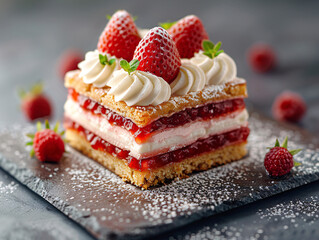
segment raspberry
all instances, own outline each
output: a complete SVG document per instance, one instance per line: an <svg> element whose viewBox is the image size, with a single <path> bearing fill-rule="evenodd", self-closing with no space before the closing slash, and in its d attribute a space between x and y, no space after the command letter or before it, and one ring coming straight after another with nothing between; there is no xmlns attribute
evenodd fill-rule
<svg viewBox="0 0 319 240"><path fill-rule="evenodd" d="M287 91L279 95L275 100L272 107L272 110L274 118L281 121L286 121L295 123L300 121L302 119L306 112L306 105L302 97L298 94L293 92Z"/></svg>
<svg viewBox="0 0 319 240"><path fill-rule="evenodd" d="M66 50L60 57L58 63L58 71L61 77L64 78L65 74L70 71L78 69L78 65L83 59L82 53L78 50L73 49L69 50Z"/></svg>
<svg viewBox="0 0 319 240"><path fill-rule="evenodd" d="M47 117L51 117L52 112L52 108L50 100L43 94L43 88L42 84L36 84L31 88L30 92L27 92L21 89L19 94L22 101L21 106L23 112L28 120L32 121L36 119Z"/></svg>
<svg viewBox="0 0 319 240"><path fill-rule="evenodd" d="M295 164L295 166L300 164L295 162L294 163L293 156L294 155L301 151L301 149L294 150L288 151L287 147L288 143L288 141L287 137L286 137L281 147L278 140L276 140L276 142L275 147L271 148L269 152L265 155L264 164L265 167L269 175L273 177L280 177L285 175L289 173Z"/></svg>
<svg viewBox="0 0 319 240"><path fill-rule="evenodd" d="M57 132L58 126L58 122L52 131L51 129L50 129L48 121L46 121L46 129L42 130L40 121L37 125L38 129L38 130L35 135L31 134L26 135L32 139L32 141L27 143L27 145L33 145L33 149L30 153L31 156L35 155L40 162L59 162L62 157L62 156L65 151L65 146L61 136L63 132L59 134Z"/></svg>
<svg viewBox="0 0 319 240"><path fill-rule="evenodd" d="M258 44L251 47L248 53L248 59L251 66L255 71L262 73L268 72L274 68L276 60L275 54L273 50L269 45L263 44Z"/></svg>

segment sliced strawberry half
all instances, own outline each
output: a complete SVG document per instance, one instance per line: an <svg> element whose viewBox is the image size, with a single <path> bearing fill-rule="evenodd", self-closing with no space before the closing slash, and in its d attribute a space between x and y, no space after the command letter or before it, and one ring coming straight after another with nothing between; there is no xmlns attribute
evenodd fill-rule
<svg viewBox="0 0 319 240"><path fill-rule="evenodd" d="M169 28L168 31L176 45L179 52L181 58L192 58L196 52L202 49L202 43L204 39L209 39L208 35L203 25L202 21L196 16L192 15L183 18Z"/></svg>
<svg viewBox="0 0 319 240"><path fill-rule="evenodd" d="M152 73L157 76L161 77L169 83L171 83L176 77L179 71L179 67L181 66L181 59L175 44L170 36L166 30L160 27L155 27L148 32L138 45L134 53L134 59L136 59L140 62L137 70L139 70Z"/></svg>
<svg viewBox="0 0 319 240"><path fill-rule="evenodd" d="M139 35L138 31L133 19L129 13L123 10L119 10L112 16L108 23L106 27L100 36L99 41L97 47L100 52L106 52L115 57L120 58L126 59L127 61L131 61L133 57L134 51L136 47L141 39Z"/></svg>

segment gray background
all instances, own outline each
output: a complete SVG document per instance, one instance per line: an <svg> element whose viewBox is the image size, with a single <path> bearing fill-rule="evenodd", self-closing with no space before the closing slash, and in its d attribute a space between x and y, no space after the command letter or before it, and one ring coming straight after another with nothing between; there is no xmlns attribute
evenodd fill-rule
<svg viewBox="0 0 319 240"><path fill-rule="evenodd" d="M63 51L70 48L80 49L84 52L95 49L98 37L107 22L105 16L119 9L125 9L138 18L135 23L141 28L151 28L159 22L178 19L188 14L196 14L201 18L212 41L222 41L224 50L234 58L237 64L239 76L247 79L250 98L247 104L271 116L270 108L274 98L277 94L287 89L299 92L306 100L308 107L308 113L300 125L319 136L319 64L319 1L154 1L18 1L0 0L0 7L0 126L6 126L14 122L24 123L25 119L19 110L19 101L16 95L16 87L25 87L41 79L45 81L46 92L54 103L55 119L61 119L63 115L63 103L66 97L66 91L63 86L63 82L57 71L58 58ZM306 212L319 209L319 188L317 183L312 184L247 206L242 208L207 219L159 238L160 239L173 235L172 239L177 238L197 238L206 237L227 238L298 239L302 236L307 239L318 235L319 219ZM35 239L85 239L90 238L84 231L48 204L16 182L0 170L0 238L16 239L20 238ZM268 74L261 75L253 72L245 59L248 47L257 42L267 42L273 46L278 56L278 66L276 70ZM275 220L266 213L283 208L282 204L298 209L302 208L305 213L292 218L287 214ZM314 205L309 211L304 207Z"/></svg>

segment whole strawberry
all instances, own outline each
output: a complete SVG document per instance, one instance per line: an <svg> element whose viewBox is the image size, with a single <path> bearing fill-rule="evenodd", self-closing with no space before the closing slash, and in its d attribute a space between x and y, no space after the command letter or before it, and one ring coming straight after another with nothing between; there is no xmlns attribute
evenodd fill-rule
<svg viewBox="0 0 319 240"><path fill-rule="evenodd" d="M66 50L60 57L58 63L58 70L61 77L64 78L65 74L70 71L78 69L78 63L80 63L83 59L83 55L79 50L73 49L68 49L70 50Z"/></svg>
<svg viewBox="0 0 319 240"><path fill-rule="evenodd" d="M45 129L42 129L40 121L37 124L37 132L34 134L28 134L26 135L32 139L32 141L28 142L27 145L33 145L33 148L30 153L30 156L36 156L39 161L44 162L59 162L63 155L65 151L65 147L64 142L61 137L65 132L58 133L59 122L55 125L54 130L51 130L48 122L46 119L45 125Z"/></svg>
<svg viewBox="0 0 319 240"><path fill-rule="evenodd" d="M111 18L108 23L106 27L100 36L98 44L98 50L101 52L106 52L113 56L118 58L122 58L128 61L131 61L133 57L134 51L136 47L141 39L139 35L138 30L135 24L133 19L128 12L124 11L125 10L120 10L115 13Z"/></svg>
<svg viewBox="0 0 319 240"><path fill-rule="evenodd" d="M175 44L170 36L167 31L160 27L155 27L148 32L138 45L134 53L134 59L138 59L140 63L137 69L143 71L152 73L157 76L161 77L169 83L171 83L175 79L178 74L181 64L181 60L177 49Z"/></svg>
<svg viewBox="0 0 319 240"><path fill-rule="evenodd" d="M209 39L208 35L205 29L201 20L197 16L191 15L183 18L169 28L168 31L176 45L179 52L181 58L192 58L196 52L202 49L202 43L204 39Z"/></svg>
<svg viewBox="0 0 319 240"><path fill-rule="evenodd" d="M289 173L293 167L293 166L297 166L301 164L293 161L293 156L301 151L301 149L291 150L290 151L287 149L288 143L288 138L286 137L281 147L277 138L275 146L276 147L270 148L269 152L265 155L264 164L265 167L269 175L273 177L280 177L285 175Z"/></svg>
<svg viewBox="0 0 319 240"><path fill-rule="evenodd" d="M36 84L31 88L30 92L27 92L23 90L19 90L19 94L22 102L21 105L22 110L28 120L32 121L36 119L47 117L50 117L52 113L52 108L50 100L43 94L43 85L41 84Z"/></svg>

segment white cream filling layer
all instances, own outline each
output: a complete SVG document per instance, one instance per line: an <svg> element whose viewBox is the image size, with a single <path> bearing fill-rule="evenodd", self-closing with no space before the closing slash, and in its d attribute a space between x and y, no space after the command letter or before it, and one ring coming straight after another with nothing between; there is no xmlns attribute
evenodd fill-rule
<svg viewBox="0 0 319 240"><path fill-rule="evenodd" d="M130 151L130 155L138 159L158 155L158 154L175 150L190 144L200 139L206 138L212 135L219 134L244 126L247 126L248 122L248 114L246 109L239 111L233 113L224 118L214 119L206 121L196 121L174 128L164 129L164 130L152 135L147 142L140 144L136 143L134 137L130 132L119 126L113 126L107 121L105 117L98 116L82 109L78 103L69 98L68 99L64 106L65 116L78 123L85 128L99 136L108 142L122 149L128 150Z"/></svg>

